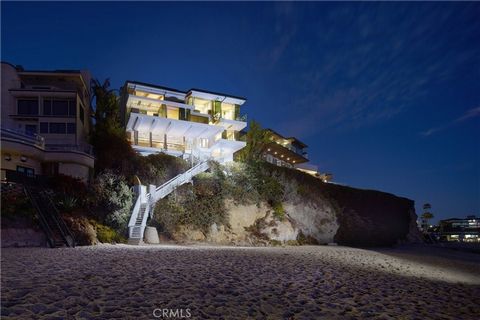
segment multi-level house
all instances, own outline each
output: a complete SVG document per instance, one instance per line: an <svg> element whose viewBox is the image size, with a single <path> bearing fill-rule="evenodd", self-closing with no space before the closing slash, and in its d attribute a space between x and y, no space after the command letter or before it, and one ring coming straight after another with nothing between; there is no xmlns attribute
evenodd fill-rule
<svg viewBox="0 0 480 320"><path fill-rule="evenodd" d="M240 106L244 104L246 100L240 97L196 89L185 91L133 81L127 81L122 89L121 102L122 115L128 138L131 142L134 149L145 155L162 152L177 156L215 159L221 163L232 161L234 152L238 151L246 145L245 141L240 141L239 131L247 126L245 118L240 116Z"/></svg>
<svg viewBox="0 0 480 320"><path fill-rule="evenodd" d="M293 137L285 137L271 129L267 129L270 133L272 142L267 145L267 149L264 153L264 159L269 162L278 166L282 166L292 168L294 168L301 164L308 162L307 145L303 143L299 140Z"/></svg>
<svg viewBox="0 0 480 320"><path fill-rule="evenodd" d="M21 67L1 62L1 160L2 180L5 180L10 172L20 173L28 176L64 174L79 178L85 182L91 177L94 166L94 159L91 146L86 143L90 127L90 117L91 113L89 87L90 75L86 72L69 70L39 71L25 70Z"/></svg>
<svg viewBox="0 0 480 320"><path fill-rule="evenodd" d="M134 204L129 222L129 243L137 244L142 242L148 218L152 213L155 202L169 194L179 186L192 180L195 175L208 170L210 159L223 163L233 161L233 154L244 147L247 142L241 141L239 132L247 126L245 117L240 117L240 108L246 100L240 97L197 89L192 89L185 91L133 81L127 81L122 89L121 98L121 114L128 138L133 148L143 155L147 155L161 152L191 160L193 165L187 172L178 175L160 186L150 186L136 185L134 189L137 196Z"/></svg>
<svg viewBox="0 0 480 320"><path fill-rule="evenodd" d="M318 178L325 182L330 182L332 179L332 174L328 173L324 173L320 174L317 166L309 163L307 148L307 145L294 137L285 137L271 129L266 129L269 131L271 138L271 142L266 147L266 149L263 155L264 160L275 165L284 167L293 168L309 174Z"/></svg>

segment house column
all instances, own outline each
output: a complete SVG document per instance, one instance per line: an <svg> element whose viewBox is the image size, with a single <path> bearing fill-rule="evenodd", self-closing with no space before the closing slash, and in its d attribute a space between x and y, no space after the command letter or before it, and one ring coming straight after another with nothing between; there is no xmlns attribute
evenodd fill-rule
<svg viewBox="0 0 480 320"><path fill-rule="evenodd" d="M152 133L150 130L149 135L149 141L150 147L153 147L152 137Z"/></svg>
<svg viewBox="0 0 480 320"><path fill-rule="evenodd" d="M167 134L164 134L164 149L167 150L168 150L167 143Z"/></svg>
<svg viewBox="0 0 480 320"><path fill-rule="evenodd" d="M138 145L138 131L136 130L135 129L133 133L134 135L134 145Z"/></svg>

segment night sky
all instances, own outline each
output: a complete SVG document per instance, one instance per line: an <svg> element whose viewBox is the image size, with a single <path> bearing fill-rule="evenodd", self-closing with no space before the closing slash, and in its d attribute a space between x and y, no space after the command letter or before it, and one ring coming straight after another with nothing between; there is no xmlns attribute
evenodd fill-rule
<svg viewBox="0 0 480 320"><path fill-rule="evenodd" d="M415 200L418 214L424 202L431 202L435 220L480 213L480 3L135 3L2 3L1 59L31 69L88 69L98 79L110 78L113 87L118 88L128 79L158 84L185 90L193 87L245 96L248 100L242 111L262 124L288 136L293 135L308 144L311 162L318 165L321 172L332 172L336 182L362 188L377 189Z"/></svg>

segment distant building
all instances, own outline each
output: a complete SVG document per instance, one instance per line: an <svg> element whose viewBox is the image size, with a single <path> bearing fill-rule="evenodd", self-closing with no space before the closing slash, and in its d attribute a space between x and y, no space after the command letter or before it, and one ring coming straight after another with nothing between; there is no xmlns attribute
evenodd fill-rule
<svg viewBox="0 0 480 320"><path fill-rule="evenodd" d="M143 155L161 152L185 158L194 157L204 159L214 159L221 163L233 161L233 154L244 147L246 143L240 139L239 131L247 126L245 117L240 115L240 107L246 102L245 98L198 89L192 89L185 91L134 81L127 81L122 89L121 102L121 114L128 138L133 148Z"/></svg>
<svg viewBox="0 0 480 320"><path fill-rule="evenodd" d="M332 180L332 174L328 173L319 173L318 166L309 163L308 154L307 150L308 146L304 143L294 137L285 137L271 129L267 129L271 134L272 142L268 144L264 153L263 158L268 162L278 166L298 169L300 171L307 173L320 179L325 182L328 182Z"/></svg>
<svg viewBox="0 0 480 320"><path fill-rule="evenodd" d="M90 117L91 113L89 87L90 75L86 72L74 70L37 71L25 70L21 67L1 62L1 96L2 100L1 113L1 176L4 181L10 171L30 176L64 174L79 178L86 182L93 175L94 159L91 146L86 143L90 128Z"/></svg>
<svg viewBox="0 0 480 320"><path fill-rule="evenodd" d="M463 219L459 218L453 218L439 221L439 235L441 240L448 241L471 242L480 242L480 219L473 215L471 215Z"/></svg>
<svg viewBox="0 0 480 320"><path fill-rule="evenodd" d="M293 137L285 137L275 131L271 129L267 129L271 134L271 138L272 142L268 145L263 157L268 162L280 166L286 167L293 168L301 164L309 161L308 158L307 145L297 139Z"/></svg>

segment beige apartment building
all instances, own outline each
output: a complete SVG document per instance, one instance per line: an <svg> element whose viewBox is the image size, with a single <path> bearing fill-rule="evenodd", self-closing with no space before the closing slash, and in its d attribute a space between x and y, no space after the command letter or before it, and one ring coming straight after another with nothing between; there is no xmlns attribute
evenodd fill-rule
<svg viewBox="0 0 480 320"><path fill-rule="evenodd" d="M90 119L91 111L89 87L90 77L88 72L73 70L37 71L25 70L21 67L1 62L1 177L4 181L10 173L21 174L31 177L39 175L51 176L61 174L72 176L87 182L93 174L94 158L91 145L86 144L91 124Z"/></svg>

